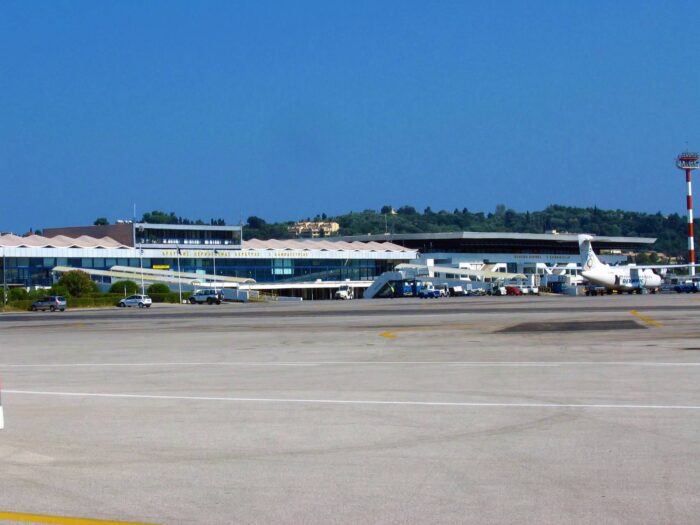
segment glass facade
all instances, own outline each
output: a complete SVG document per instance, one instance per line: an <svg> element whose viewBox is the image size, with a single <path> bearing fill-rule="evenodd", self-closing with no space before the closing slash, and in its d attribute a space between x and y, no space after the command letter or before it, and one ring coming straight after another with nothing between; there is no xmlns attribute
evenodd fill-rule
<svg viewBox="0 0 700 525"><path fill-rule="evenodd" d="M135 230L135 242L137 246L152 246L156 245L161 246L175 245L186 246L222 246L235 247L241 245L241 233L240 229L233 228L225 229L213 229L209 228L195 229L185 229L182 227L177 229L162 227L151 225L136 225Z"/></svg>
<svg viewBox="0 0 700 525"><path fill-rule="evenodd" d="M238 258L234 259L216 258L216 275L249 278L261 283L272 282L312 282L318 279L336 281L348 279L353 280L372 280L382 273L393 269L395 265L404 261L353 259L332 259ZM5 257L7 268L2 268L2 259L0 259L0 269L5 272L5 279L8 284L28 286L48 286L52 284L52 269L56 266L104 270L116 265L123 266L140 267L140 258L97 258ZM204 272L210 274L214 274L214 258L180 258L180 271L185 272ZM149 258L143 257L143 267L177 271L178 265L178 258Z"/></svg>

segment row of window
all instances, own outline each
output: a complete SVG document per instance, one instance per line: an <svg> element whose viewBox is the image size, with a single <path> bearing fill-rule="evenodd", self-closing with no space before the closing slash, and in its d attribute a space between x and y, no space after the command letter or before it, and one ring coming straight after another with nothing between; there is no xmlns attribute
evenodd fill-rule
<svg viewBox="0 0 700 525"><path fill-rule="evenodd" d="M329 280L370 280L393 268L393 263L388 261L358 260L256 259L223 260L216 259L216 274L225 276L251 278L259 282L309 281L318 279ZM113 266L129 266L138 268L143 261L143 268L155 268L177 270L177 259L114 259L70 258L5 258L6 268L0 267L7 283L29 285L52 285L52 269L57 266L91 269L108 269ZM180 268L181 272L204 273L213 273L213 259L180 259Z"/></svg>
<svg viewBox="0 0 700 525"><path fill-rule="evenodd" d="M217 268L270 268L285 269L295 267L314 267L323 266L372 268L383 261L353 259L341 260L315 259L237 259L217 258L215 262L213 258L202 258L188 259L180 258L181 267L213 268L214 264ZM108 269L114 266L125 266L150 268L154 266L177 269L178 258L47 258L8 257L4 259L8 268L51 268L58 266L93 269ZM2 266L2 260L0 260L0 269Z"/></svg>

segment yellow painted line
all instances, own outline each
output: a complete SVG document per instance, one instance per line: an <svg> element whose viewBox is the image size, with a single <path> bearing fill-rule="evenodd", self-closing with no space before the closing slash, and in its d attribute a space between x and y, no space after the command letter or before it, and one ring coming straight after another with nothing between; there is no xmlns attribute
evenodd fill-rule
<svg viewBox="0 0 700 525"><path fill-rule="evenodd" d="M632 315L649 325L655 327L659 327L663 326L661 323L651 318L640 313L636 310L631 310L630 313Z"/></svg>
<svg viewBox="0 0 700 525"><path fill-rule="evenodd" d="M394 332L388 331L384 331L379 334L380 336L385 338L392 339L397 337Z"/></svg>
<svg viewBox="0 0 700 525"><path fill-rule="evenodd" d="M0 511L0 521L4 521L27 522L43 524L68 525L153 525L139 522L129 522L108 520L85 518L57 516Z"/></svg>

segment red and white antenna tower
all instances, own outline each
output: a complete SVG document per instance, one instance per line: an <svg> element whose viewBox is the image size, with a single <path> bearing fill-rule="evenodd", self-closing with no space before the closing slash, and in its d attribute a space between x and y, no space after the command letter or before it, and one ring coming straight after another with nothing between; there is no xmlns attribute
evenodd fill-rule
<svg viewBox="0 0 700 525"><path fill-rule="evenodd" d="M680 169L685 171L687 188L687 210L688 232L688 263L694 265L696 261L695 257L694 240L693 206L692 199L692 178L691 171L700 168L700 154L693 152L683 152L676 158L676 166ZM695 276L695 267L690 265L689 272L691 276Z"/></svg>

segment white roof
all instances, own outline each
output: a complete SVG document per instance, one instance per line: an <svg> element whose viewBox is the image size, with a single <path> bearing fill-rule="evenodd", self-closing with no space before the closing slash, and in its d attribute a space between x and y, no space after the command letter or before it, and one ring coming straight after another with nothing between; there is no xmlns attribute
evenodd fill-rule
<svg viewBox="0 0 700 525"><path fill-rule="evenodd" d="M290 239L280 240L272 239L268 240L251 239L243 242L243 250L280 250L337 251L341 250L352 251L398 252L414 252L416 251L390 242L326 241L318 240Z"/></svg>
<svg viewBox="0 0 700 525"><path fill-rule="evenodd" d="M39 235L31 235L24 237L11 234L0 235L0 247L15 248L122 248L128 248L128 247L109 237L96 238L87 236L81 236L77 238L71 238L61 235L53 237L46 237Z"/></svg>

